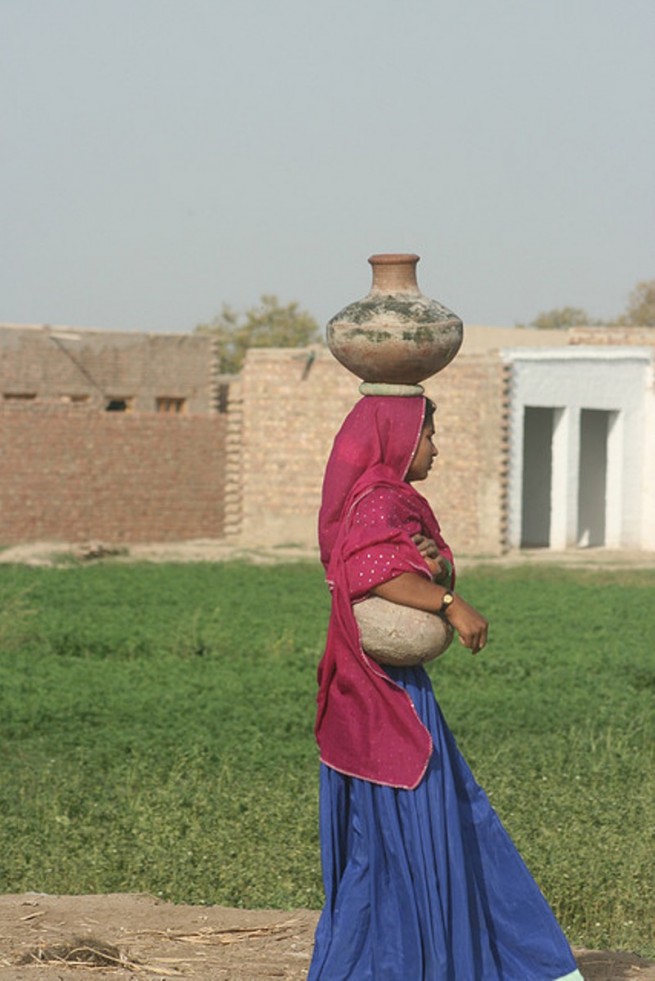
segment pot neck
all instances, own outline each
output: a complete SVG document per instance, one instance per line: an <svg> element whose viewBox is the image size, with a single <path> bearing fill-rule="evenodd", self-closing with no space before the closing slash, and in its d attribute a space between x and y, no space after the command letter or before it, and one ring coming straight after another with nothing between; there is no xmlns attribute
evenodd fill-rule
<svg viewBox="0 0 655 981"><path fill-rule="evenodd" d="M368 260L372 267L373 279L371 291L389 293L397 292L408 293L420 293L417 281L416 267L420 257L414 254L378 254L371 256Z"/></svg>

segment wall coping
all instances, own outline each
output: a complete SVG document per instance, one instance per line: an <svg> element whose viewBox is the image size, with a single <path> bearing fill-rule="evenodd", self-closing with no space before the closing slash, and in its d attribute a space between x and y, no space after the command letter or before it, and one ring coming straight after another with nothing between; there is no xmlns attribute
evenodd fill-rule
<svg viewBox="0 0 655 981"><path fill-rule="evenodd" d="M0 331L31 332L38 334L57 334L84 335L125 336L136 340L144 338L194 338L211 336L188 331L170 332L163 332L131 330L95 327L82 327L67 325L59 325L46 323L40 324L24 324L8 322L0 322Z"/></svg>
<svg viewBox="0 0 655 981"><path fill-rule="evenodd" d="M651 362L654 357L654 348L643 346L619 345L581 345L579 346L555 347L535 349L530 349L519 347L501 349L500 355L503 360L509 363L520 361L582 361L586 360L599 361L628 361L633 360Z"/></svg>

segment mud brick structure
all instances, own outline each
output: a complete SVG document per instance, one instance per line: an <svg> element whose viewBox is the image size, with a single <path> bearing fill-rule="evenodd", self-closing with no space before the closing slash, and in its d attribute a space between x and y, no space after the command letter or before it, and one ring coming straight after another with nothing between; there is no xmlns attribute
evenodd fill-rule
<svg viewBox="0 0 655 981"><path fill-rule="evenodd" d="M64 327L0 325L0 396L4 403L25 403L31 400L103 410L172 413L207 414L216 410L221 393L212 339L199 334L177 334L163 335L122 332L85 330Z"/></svg>
<svg viewBox="0 0 655 981"><path fill-rule="evenodd" d="M0 544L40 540L77 541L95 538L112 542L170 541L223 536L227 415L220 411L222 387L210 338L197 335L154 335L10 326L0 327Z"/></svg>
<svg viewBox="0 0 655 981"><path fill-rule="evenodd" d="M338 426L359 396L357 379L338 364L326 350L309 352L262 349L249 352L242 375L242 436L234 446L241 459L241 523L231 533L278 544L313 543L324 467ZM503 522L500 494L505 473L502 417L505 368L498 357L462 354L443 373L425 383L426 394L439 404L436 421L440 457L427 481L419 489L428 497L438 513L449 516L444 530L462 551L495 554L502 548Z"/></svg>
<svg viewBox="0 0 655 981"><path fill-rule="evenodd" d="M436 421L440 458L421 490L442 518L444 532L458 554L494 555L521 547L566 549L589 546L655 550L655 328L622 328L614 340L602 327L569 331L533 331L524 329L467 327L461 353L444 371L425 383L426 392L438 405ZM250 350L241 375L238 414L232 434L230 471L237 496L228 534L271 544L314 544L323 470L336 429L358 396L358 381L323 350L300 351Z"/></svg>
<svg viewBox="0 0 655 981"><path fill-rule="evenodd" d="M0 546L36 540L134 542L225 537L264 545L315 545L322 474L335 432L359 395L357 380L323 348L250 350L240 377L223 377L211 338L197 334L159 335L0 325ZM655 549L655 328L573 328L569 332L466 327L462 349L455 361L426 384L426 394L439 404L436 420L440 458L421 489L442 519L444 533L458 554L495 555L520 547L569 548L584 546Z"/></svg>

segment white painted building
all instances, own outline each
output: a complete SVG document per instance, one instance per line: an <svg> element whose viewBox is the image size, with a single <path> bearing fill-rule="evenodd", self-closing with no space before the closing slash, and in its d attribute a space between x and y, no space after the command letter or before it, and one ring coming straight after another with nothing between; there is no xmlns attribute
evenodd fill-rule
<svg viewBox="0 0 655 981"><path fill-rule="evenodd" d="M582 345L532 348L520 347L502 349L501 357L511 368L509 488L509 545L513 548L547 547L558 550L579 547L655 550L655 407L654 362L655 348L649 346Z"/></svg>

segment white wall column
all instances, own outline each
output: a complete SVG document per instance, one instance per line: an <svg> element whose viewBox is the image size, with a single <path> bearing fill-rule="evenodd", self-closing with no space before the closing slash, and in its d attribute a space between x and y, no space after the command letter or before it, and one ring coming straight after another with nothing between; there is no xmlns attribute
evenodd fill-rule
<svg viewBox="0 0 655 981"><path fill-rule="evenodd" d="M560 408L555 411L553 437L552 456L553 462L551 488L551 516L550 547L561 551L567 547L569 523L568 490L572 470L570 445L571 441L571 430L573 426L573 410Z"/></svg>
<svg viewBox="0 0 655 981"><path fill-rule="evenodd" d="M643 458L643 490L644 508L642 520L642 527L643 547L655 551L655 365L651 364L649 374L646 398L646 408L644 426L644 438L645 450Z"/></svg>
<svg viewBox="0 0 655 981"><path fill-rule="evenodd" d="M607 481L606 504L606 547L615 549L620 547L621 539L623 500L623 472L622 461L624 453L624 414L620 412L612 412L609 423L607 446Z"/></svg>

